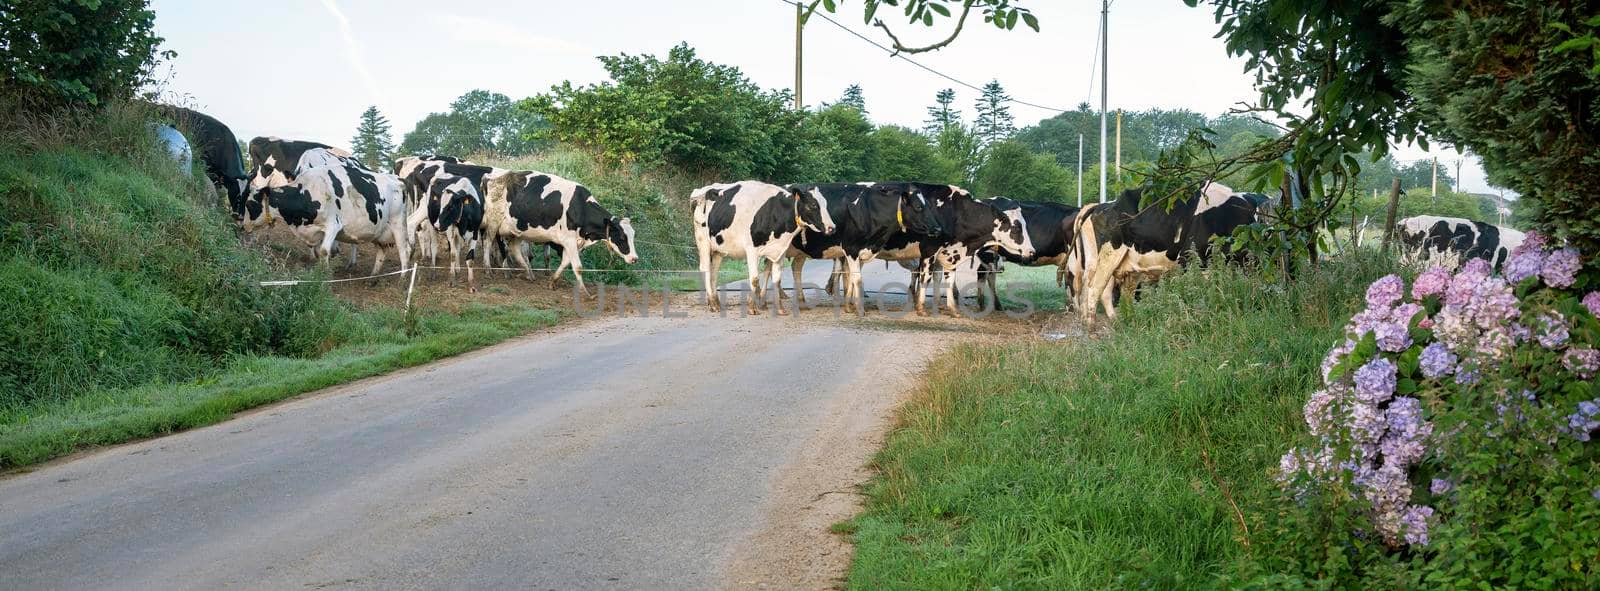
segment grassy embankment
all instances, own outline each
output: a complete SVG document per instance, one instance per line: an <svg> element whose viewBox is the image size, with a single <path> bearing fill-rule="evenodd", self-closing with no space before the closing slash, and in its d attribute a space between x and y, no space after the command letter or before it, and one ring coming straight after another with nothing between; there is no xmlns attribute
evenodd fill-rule
<svg viewBox="0 0 1600 591"><path fill-rule="evenodd" d="M1319 361L1358 304L1363 287L1392 266L1368 252L1306 273L1286 291L1234 269L1188 272L1169 279L1125 313L1109 335L1080 343L961 347L933 364L926 387L901 412L900 423L875 462L882 472L869 486L865 514L838 527L853 533L858 549L848 580L852 588L962 589L983 588L1184 588L1205 584L1247 550L1246 517L1274 486L1269 470L1301 429L1300 408L1315 383Z"/></svg>
<svg viewBox="0 0 1600 591"><path fill-rule="evenodd" d="M309 391L467 351L556 322L557 314L525 304L467 305L450 312L425 311L410 318L392 307L360 308L337 300L325 286L261 287L259 280L324 277L296 262L286 266L242 245L214 192L203 179L180 174L154 149L138 108L117 107L104 114L80 119L8 116L0 134L0 306L6 317L0 325L0 469L33 464L89 446L110 444L218 422L237 411Z"/></svg>

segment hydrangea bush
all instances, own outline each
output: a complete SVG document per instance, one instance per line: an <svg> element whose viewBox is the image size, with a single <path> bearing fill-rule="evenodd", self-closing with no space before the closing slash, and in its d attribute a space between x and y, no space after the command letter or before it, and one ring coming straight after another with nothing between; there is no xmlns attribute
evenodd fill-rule
<svg viewBox="0 0 1600 591"><path fill-rule="evenodd" d="M1366 290L1366 308L1349 320L1344 337L1322 361L1322 385L1303 406L1308 442L1282 455L1278 474L1298 527L1320 528L1332 552L1322 552L1304 574L1325 579L1331 570L1374 570L1352 562L1382 562L1406 584L1445 585L1491 582L1516 586L1594 588L1600 584L1600 459L1594 440L1600 429L1600 391L1594 380L1600 367L1600 283L1572 248L1551 248L1546 238L1532 232L1496 275L1486 261L1473 259L1455 272L1436 267L1418 274L1409 286L1396 274L1379 279Z"/></svg>

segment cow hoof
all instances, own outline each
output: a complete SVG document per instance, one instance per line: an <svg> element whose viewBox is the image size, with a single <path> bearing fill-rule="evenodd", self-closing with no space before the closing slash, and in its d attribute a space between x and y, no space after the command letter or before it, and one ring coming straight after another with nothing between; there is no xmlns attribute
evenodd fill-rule
<svg viewBox="0 0 1600 591"><path fill-rule="evenodd" d="M787 316L791 314L785 307L780 306L775 309L776 315L781 316Z"/></svg>

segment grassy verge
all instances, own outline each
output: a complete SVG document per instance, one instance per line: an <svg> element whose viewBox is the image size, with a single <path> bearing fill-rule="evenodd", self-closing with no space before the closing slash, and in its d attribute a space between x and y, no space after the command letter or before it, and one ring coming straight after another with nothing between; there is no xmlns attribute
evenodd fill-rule
<svg viewBox="0 0 1600 591"><path fill-rule="evenodd" d="M219 371L188 383L147 385L121 389L100 389L73 398L0 410L0 470L37 463L89 446L113 444L213 424L230 418L236 412L308 392L417 365L486 346L555 323L558 315L549 311L513 306L470 306L459 312L417 318L415 336L407 336L403 328L406 322L399 312L388 308L361 312L355 322L365 325L364 334L313 359L266 355L240 355L228 361Z"/></svg>
<svg viewBox="0 0 1600 591"><path fill-rule="evenodd" d="M1390 265L1363 254L1307 273L1288 289L1267 286L1240 270L1222 269L1176 275L1133 306L1108 336L1082 343L963 347L934 363L926 389L902 410L900 424L875 462L882 472L869 486L866 512L841 528L852 531L858 548L848 580L852 588L961 589L984 588L1184 588L1206 583L1243 553L1249 540L1239 518L1273 485L1268 471L1298 428L1300 405L1314 384L1318 363L1359 300L1359 291Z"/></svg>
<svg viewBox="0 0 1600 591"><path fill-rule="evenodd" d="M216 192L204 178L179 169L156 147L140 106L115 104L93 112L19 115L14 104L0 103L0 167L0 306L6 321L0 323L0 470L40 462L87 446L110 444L217 422L242 409L477 348L555 322L556 315L519 302L495 306L469 305L448 313L423 313L409 318L390 305L361 309L335 298L328 286L265 287L266 279L317 279L325 276L242 246Z"/></svg>

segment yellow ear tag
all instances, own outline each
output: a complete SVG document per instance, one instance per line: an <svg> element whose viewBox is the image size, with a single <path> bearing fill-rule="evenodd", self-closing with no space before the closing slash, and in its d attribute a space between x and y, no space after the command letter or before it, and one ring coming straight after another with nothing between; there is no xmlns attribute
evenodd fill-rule
<svg viewBox="0 0 1600 591"><path fill-rule="evenodd" d="M903 219L903 206L901 207L897 207L897 224L903 229L905 225Z"/></svg>
<svg viewBox="0 0 1600 591"><path fill-rule="evenodd" d="M795 218L795 222L798 230L799 229L806 227L800 215L796 213Z"/></svg>

